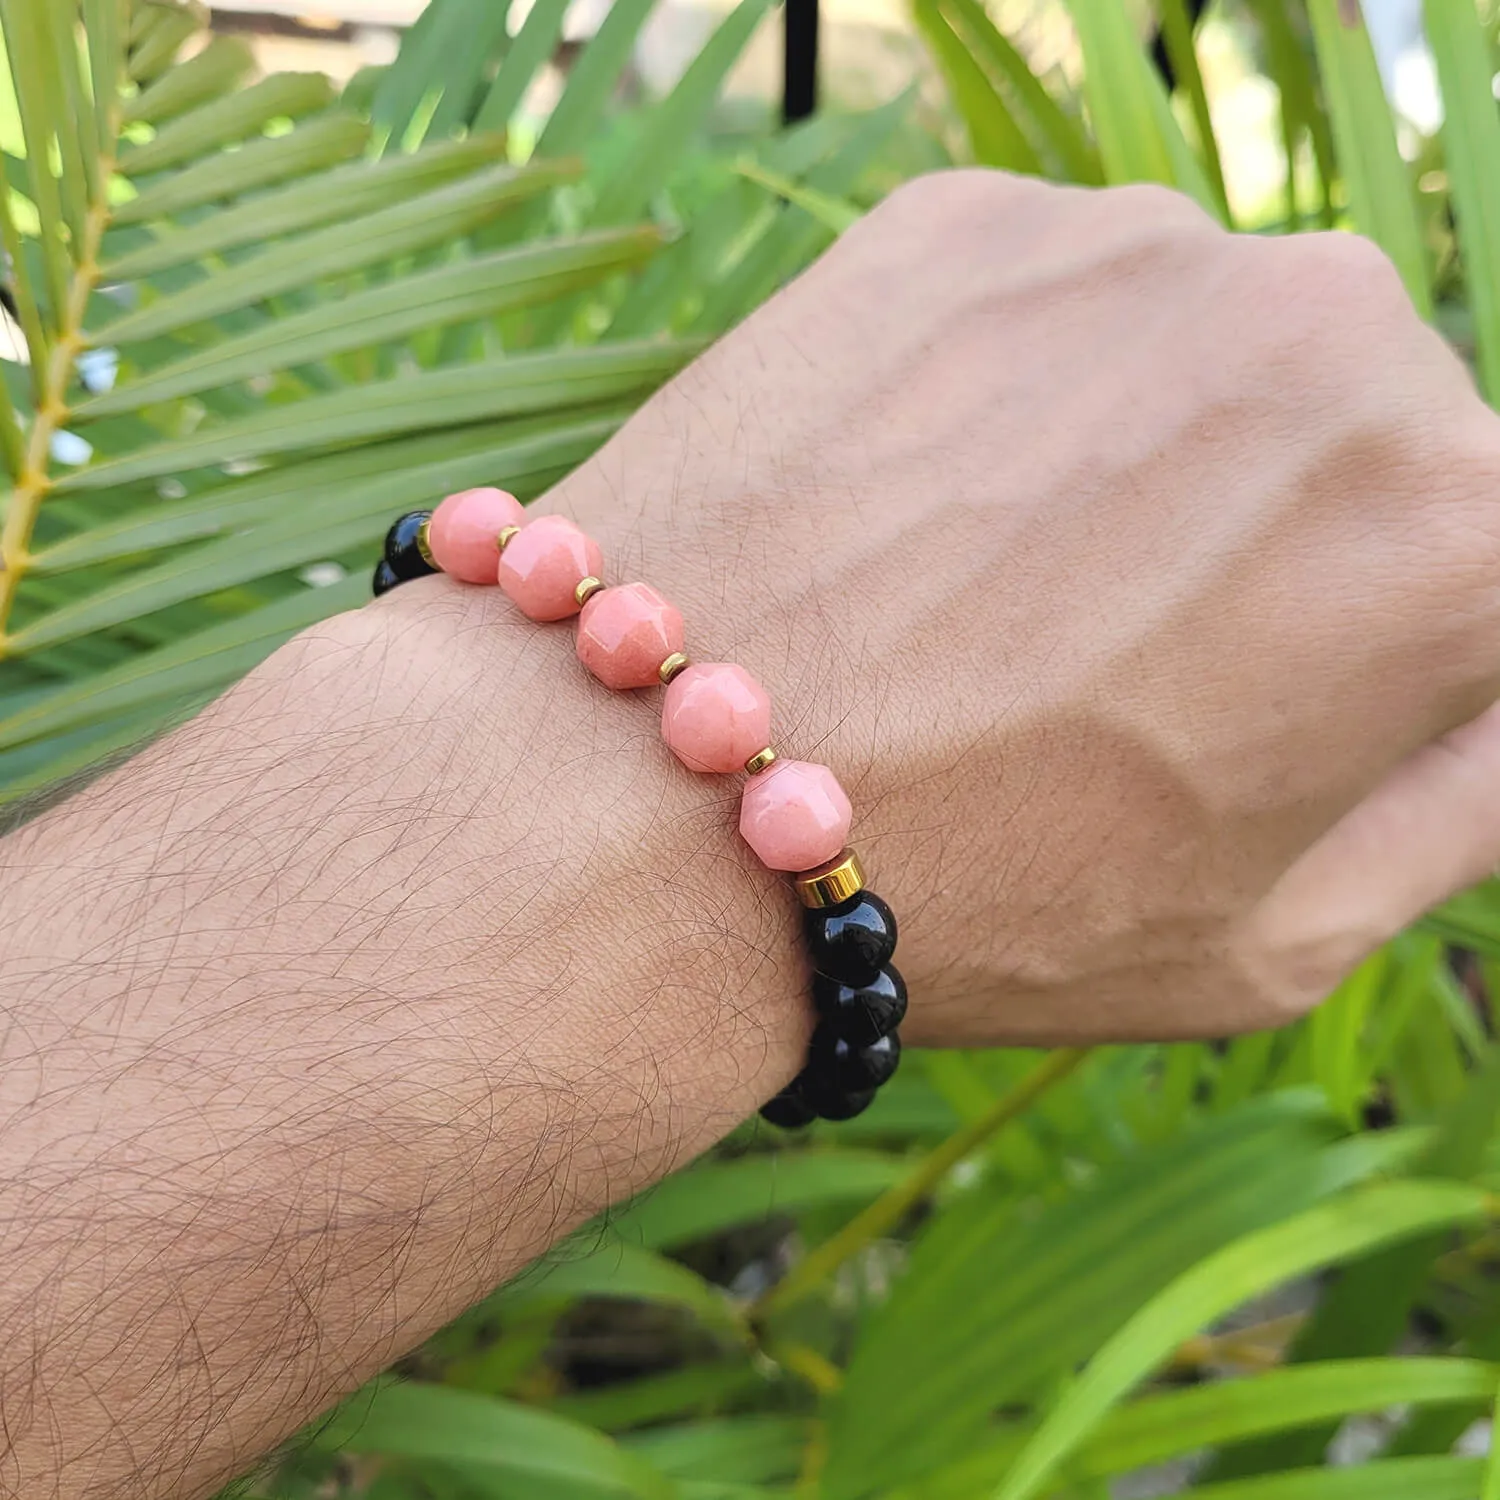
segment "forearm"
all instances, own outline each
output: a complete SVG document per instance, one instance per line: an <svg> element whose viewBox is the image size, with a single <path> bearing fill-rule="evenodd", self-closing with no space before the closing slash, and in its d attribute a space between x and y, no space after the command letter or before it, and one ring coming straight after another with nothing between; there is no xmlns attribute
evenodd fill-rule
<svg viewBox="0 0 1500 1500"><path fill-rule="evenodd" d="M433 583L298 640L187 728L0 845L0 985L6 1011L0 1061L0 1393L9 1450L0 1465L7 1491L68 1496L196 1493L212 1485L466 1306L574 1224L708 1144L795 1070L804 1033L790 912L778 888L739 849L725 797L703 780L674 774L655 738L653 702L598 694L571 659L569 633L520 624L491 593Z"/></svg>

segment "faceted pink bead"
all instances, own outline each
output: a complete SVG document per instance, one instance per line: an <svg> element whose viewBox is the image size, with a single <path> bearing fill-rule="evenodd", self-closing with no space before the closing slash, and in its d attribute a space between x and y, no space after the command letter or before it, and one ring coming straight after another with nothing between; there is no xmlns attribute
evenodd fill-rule
<svg viewBox="0 0 1500 1500"><path fill-rule="evenodd" d="M771 706L767 693L741 666L726 663L692 664L679 673L668 686L663 703L662 734L670 748L686 767L699 772L726 773L742 769L746 761L770 742Z"/></svg>
<svg viewBox="0 0 1500 1500"><path fill-rule="evenodd" d="M747 781L742 797L739 831L765 866L778 871L804 871L834 858L845 847L852 819L852 806L830 768L815 763L779 760Z"/></svg>
<svg viewBox="0 0 1500 1500"><path fill-rule="evenodd" d="M584 577L598 576L602 569L602 554L597 544L568 519L554 515L542 515L531 521L511 540L499 558L498 581L504 591L528 617L538 621L556 621L572 615L580 610L574 592Z"/></svg>
<svg viewBox="0 0 1500 1500"><path fill-rule="evenodd" d="M577 657L605 686L615 689L646 687L658 681L659 668L666 657L683 648L684 628L681 613L655 590L644 583L632 583L597 591L582 608L576 645Z"/></svg>
<svg viewBox="0 0 1500 1500"><path fill-rule="evenodd" d="M497 536L504 527L523 524L525 512L517 498L494 487L479 487L449 495L435 508L428 526L428 544L436 564L447 574L468 583L495 584L498 559Z"/></svg>

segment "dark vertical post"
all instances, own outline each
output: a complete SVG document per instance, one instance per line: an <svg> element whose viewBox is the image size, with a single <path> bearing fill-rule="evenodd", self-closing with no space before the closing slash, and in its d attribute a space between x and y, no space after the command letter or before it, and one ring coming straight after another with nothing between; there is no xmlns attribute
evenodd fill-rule
<svg viewBox="0 0 1500 1500"><path fill-rule="evenodd" d="M784 0L784 70L783 121L789 124L809 117L816 109L819 36L819 0Z"/></svg>

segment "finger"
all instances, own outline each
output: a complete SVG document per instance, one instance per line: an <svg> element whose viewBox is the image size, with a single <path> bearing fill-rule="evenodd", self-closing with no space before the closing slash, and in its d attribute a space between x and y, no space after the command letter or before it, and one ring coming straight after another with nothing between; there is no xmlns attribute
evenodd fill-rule
<svg viewBox="0 0 1500 1500"><path fill-rule="evenodd" d="M1497 703L1475 719L1412 754L1291 867L1260 906L1255 923L1255 948L1286 968L1285 978L1310 1002L1318 998L1361 959L1440 901L1491 874L1500 862L1500 707Z"/></svg>

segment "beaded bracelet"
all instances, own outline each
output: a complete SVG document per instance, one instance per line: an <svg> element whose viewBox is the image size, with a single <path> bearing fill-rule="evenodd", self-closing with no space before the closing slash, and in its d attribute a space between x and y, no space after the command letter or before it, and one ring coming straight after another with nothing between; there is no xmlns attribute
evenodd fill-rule
<svg viewBox="0 0 1500 1500"><path fill-rule="evenodd" d="M818 1018L804 1066L790 1085L761 1108L761 1117L783 1128L802 1126L817 1118L846 1120L862 1112L897 1068L901 1052L897 1028L908 1006L904 981L891 963L897 939L896 920L886 903L866 889L856 854L844 847L852 817L850 802L829 767L779 758L769 744L771 702L762 687L737 664L693 664L684 652L683 620L678 610L644 582L606 587L601 578L603 556L597 544L568 519L550 514L531 519L515 497L488 486L450 495L433 510L408 513L391 526L372 584L377 596L405 581L440 571L463 582L498 585L534 621L555 621L579 614L576 655L594 676L613 690L665 685L661 732L669 748L689 770L712 773L746 772L740 815L740 833L767 867L794 875L813 972L812 995Z"/></svg>

